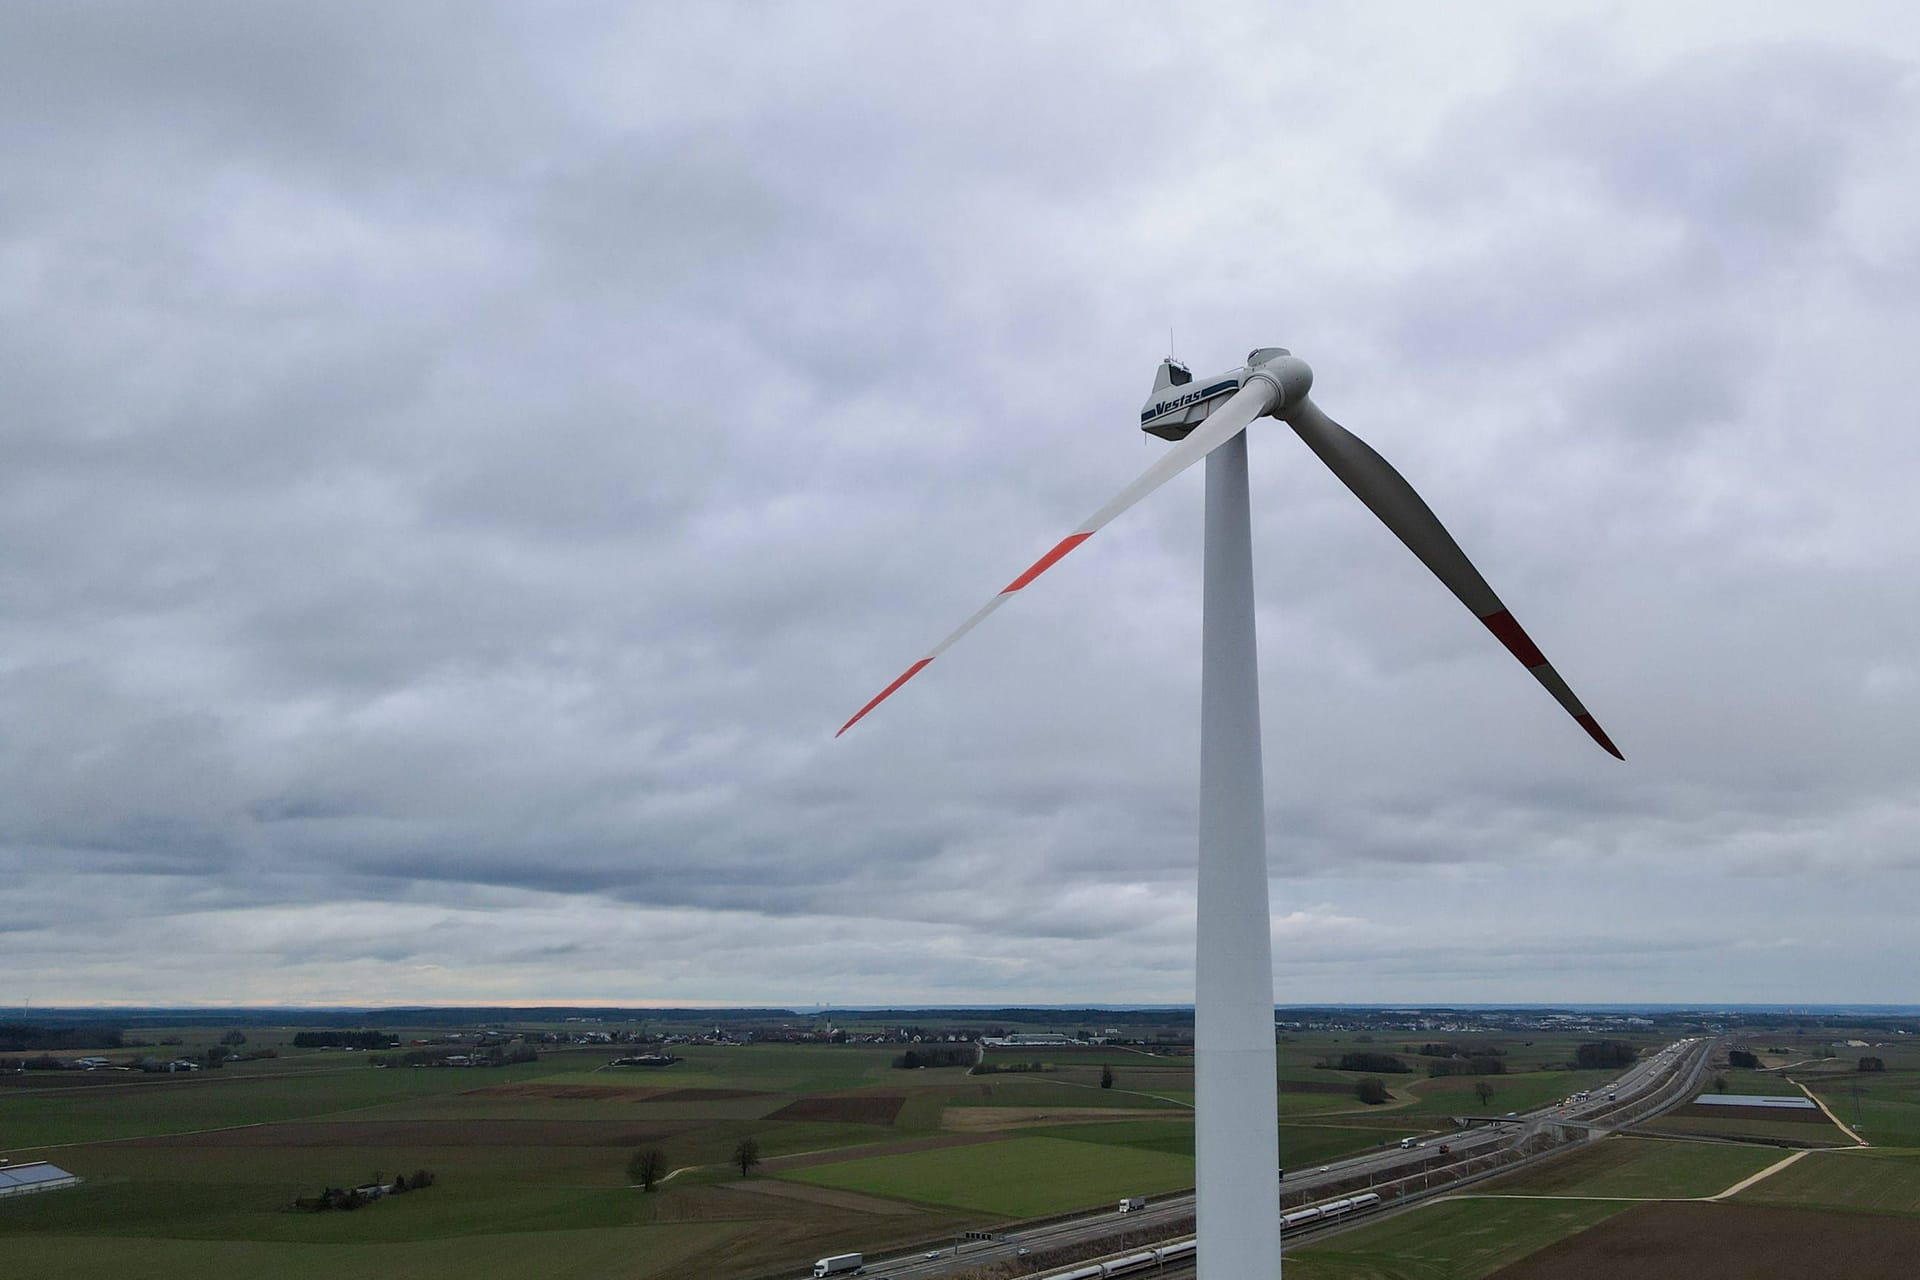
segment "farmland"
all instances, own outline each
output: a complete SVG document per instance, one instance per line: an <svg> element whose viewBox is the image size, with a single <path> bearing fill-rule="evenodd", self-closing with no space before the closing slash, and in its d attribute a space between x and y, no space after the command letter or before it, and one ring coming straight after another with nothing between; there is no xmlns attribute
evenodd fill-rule
<svg viewBox="0 0 1920 1280"><path fill-rule="evenodd" d="M1292 1280L1460 1280L1484 1276L1547 1245L1594 1226L1629 1206L1618 1202L1538 1199L1462 1199L1443 1202L1349 1232L1325 1243L1314 1242L1286 1251L1286 1275Z"/></svg>
<svg viewBox="0 0 1920 1280"><path fill-rule="evenodd" d="M1815 1133L1838 1145L1850 1142L1818 1113L1796 1120L1676 1116L1672 1123L1718 1125L1747 1142L1614 1137L1559 1160L1517 1171L1465 1193L1289 1251L1289 1276L1311 1280L1554 1280L1621 1275L1712 1280L1716 1277L1796 1274L1899 1278L1909 1275L1920 1210L1920 1146L1804 1151L1789 1165L1775 1142ZM1794 1079L1804 1080L1851 1121L1856 1084L1869 1128L1902 1139L1920 1130L1920 1064L1888 1055L1888 1072L1860 1075L1854 1062L1801 1050L1781 1055L1800 1064L1784 1072L1728 1071L1728 1093L1797 1095ZM1730 1199L1707 1204L1753 1174L1772 1171Z"/></svg>
<svg viewBox="0 0 1920 1280"><path fill-rule="evenodd" d="M1780 1160L1782 1153L1769 1148L1620 1137L1588 1147L1569 1157L1501 1179L1499 1189L1502 1193L1635 1198L1689 1198L1713 1195Z"/></svg>
<svg viewBox="0 0 1920 1280"><path fill-rule="evenodd" d="M514 1269L564 1276L774 1276L829 1251L903 1249L975 1229L1187 1188L1193 1183L1193 1057L1174 1031L1130 1044L1020 1044L981 1052L930 1033L929 1065L905 1067L898 1030L892 1043L750 1041L705 1024L641 1027L619 1031L669 1048L652 1067L610 1065L625 1051L554 1022L447 1035L443 1024L391 1028L416 1057L489 1043L537 1046L538 1059L470 1069L415 1067L368 1052L295 1043L296 1027L247 1026L242 1047L253 1058L191 1073L38 1071L0 1075L0 1136L13 1159L50 1158L84 1177L80 1188L0 1204L0 1255L36 1276L90 1276L132 1267L165 1280L217 1264L255 1266L277 1275L452 1277ZM1529 1110L1612 1078L1613 1072L1569 1070L1579 1034L1464 1035L1442 1043L1327 1027L1286 1033L1279 1044L1280 1151L1289 1169L1315 1166L1421 1133L1448 1133L1456 1115ZM1620 1138L1509 1179L1500 1193L1545 1199L1453 1199L1301 1248L1293 1274L1336 1277L1482 1275L1623 1210L1631 1197L1714 1195L1782 1155L1777 1149ZM1815 1155L1741 1195L1742 1205L1911 1214L1913 1166L1880 1152ZM1867 1080L1849 1062L1817 1057L1789 1070L1852 1115L1856 1099L1869 1127L1899 1136L1920 1129L1919 1069L1905 1063ZM296 1198L431 1169L434 1185L349 1212L292 1212ZM133 1028L132 1035L196 1058L220 1043L222 1026ZM1391 1059L1407 1069L1382 1072L1391 1100L1371 1108L1356 1099L1354 1062ZM646 1149L663 1154L666 1180L649 1193L630 1183L628 1160ZM1779 1072L1737 1072L1752 1092L1793 1092ZM1470 1056L1501 1061L1497 1074L1448 1075ZM760 1161L745 1178L731 1161L744 1142Z"/></svg>
<svg viewBox="0 0 1920 1280"><path fill-rule="evenodd" d="M787 1175L807 1183L906 1199L918 1203L969 1210L999 1218L1021 1219L1089 1206L1130 1194L1155 1194L1191 1187L1193 1179L1192 1157L1146 1148L1045 1137L1024 1136L1002 1142L824 1164Z"/></svg>
<svg viewBox="0 0 1920 1280"><path fill-rule="evenodd" d="M1764 1209L1745 1204L1665 1203L1641 1205L1587 1232L1552 1245L1498 1273L1502 1280L1576 1280L1630 1274L1638 1280L1739 1280L1754 1276L1845 1276L1855 1280L1903 1280L1912 1275L1912 1260L1920 1250L1920 1223L1893 1217L1850 1217L1801 1209Z"/></svg>
<svg viewBox="0 0 1920 1280"><path fill-rule="evenodd" d="M1793 1166L1740 1194L1742 1203L1776 1204L1872 1213L1886 1213L1920 1216L1920 1152L1886 1152L1868 1150L1816 1153L1796 1162Z"/></svg>
<svg viewBox="0 0 1920 1280"><path fill-rule="evenodd" d="M0 1076L0 1128L13 1158L53 1158L85 1179L79 1189L10 1204L0 1214L0 1245L43 1275L93 1275L131 1262L160 1277L201 1270L212 1256L286 1275L359 1273L376 1256L383 1274L450 1276L517 1266L544 1273L751 1274L845 1247L883 1249L979 1226L1186 1188L1193 1182L1193 1061L1176 1025L1164 1044L1016 1046L981 1054L987 1074L973 1074L971 1045L955 1064L900 1070L898 1043L742 1043L690 1024L674 1037L671 1066L613 1069L610 1044L546 1043L536 1059L476 1070L375 1066L378 1054L298 1042L298 1026L247 1026L240 1047L250 1057L188 1074L33 1072ZM1336 1065L1365 1035L1338 1031L1287 1036L1280 1053L1281 1152L1288 1163L1308 1166L1391 1143L1404 1133L1450 1128L1450 1116L1479 1109L1471 1079L1428 1077L1418 1044L1387 1046L1411 1069L1391 1076L1392 1102L1370 1109L1353 1096L1361 1074ZM1524 1108L1567 1091L1593 1075L1563 1070L1573 1038L1477 1043L1473 1050L1509 1053L1513 1068L1492 1082L1502 1109ZM294 1199L424 1168L436 1174L433 1187L350 1212L290 1213ZM391 1037L413 1046L465 1042L579 1038L562 1023L448 1037L440 1026L392 1027ZM131 1032L196 1061L222 1041L223 1027L175 1025ZM650 1195L628 1184L628 1158L646 1148L663 1152L669 1179ZM755 1143L761 1164L747 1179L729 1164L742 1141Z"/></svg>
<svg viewBox="0 0 1920 1280"><path fill-rule="evenodd" d="M763 1160L877 1145L935 1127L949 1090L964 1086L964 1071L914 1072L914 1089L874 1087L902 1079L889 1048L851 1045L684 1045L674 1066L655 1072L611 1071L607 1047L558 1046L532 1062L484 1070L375 1068L367 1054L297 1049L280 1039L277 1057L186 1075L75 1073L11 1076L0 1094L0 1129L14 1158L53 1158L86 1180L77 1190L9 1202L0 1213L0 1252L39 1276L96 1275L139 1262L147 1275L199 1273L213 1256L283 1275L468 1275L518 1267L540 1274L674 1275L696 1261L723 1274L755 1271L849 1241L906 1240L947 1232L960 1218L907 1205L748 1193L726 1167L740 1140L753 1139ZM421 1168L435 1172L434 1186L348 1213L288 1213L293 1198ZM669 1187L649 1196L628 1185L626 1162L636 1149L659 1146L675 1175ZM936 1102L907 1115L910 1100Z"/></svg>

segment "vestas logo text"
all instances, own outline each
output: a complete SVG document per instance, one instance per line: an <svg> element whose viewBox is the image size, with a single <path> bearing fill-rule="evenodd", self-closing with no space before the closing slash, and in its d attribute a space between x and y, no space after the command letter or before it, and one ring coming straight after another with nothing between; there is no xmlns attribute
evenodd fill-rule
<svg viewBox="0 0 1920 1280"><path fill-rule="evenodd" d="M1204 393L1200 391L1195 391L1175 399L1161 402L1153 407L1151 411L1151 416L1159 416L1179 408L1184 407L1201 399Z"/></svg>
<svg viewBox="0 0 1920 1280"><path fill-rule="evenodd" d="M1235 389L1238 384L1233 381L1225 381L1188 393L1183 396L1159 402L1141 414L1143 422L1167 414L1218 394L1223 391Z"/></svg>

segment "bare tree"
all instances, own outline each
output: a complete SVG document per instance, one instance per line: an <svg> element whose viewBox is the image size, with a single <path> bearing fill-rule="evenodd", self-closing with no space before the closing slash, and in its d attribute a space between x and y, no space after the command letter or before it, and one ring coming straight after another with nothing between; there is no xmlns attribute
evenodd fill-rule
<svg viewBox="0 0 1920 1280"><path fill-rule="evenodd" d="M1494 1095L1494 1090L1490 1083L1484 1080L1475 1082L1474 1091L1480 1104L1484 1107L1490 1103Z"/></svg>
<svg viewBox="0 0 1920 1280"><path fill-rule="evenodd" d="M739 1142L733 1152L733 1163L738 1166L742 1177L748 1176L752 1169L761 1163L760 1147L756 1139L748 1136Z"/></svg>
<svg viewBox="0 0 1920 1280"><path fill-rule="evenodd" d="M628 1164L627 1171L630 1182L640 1184L644 1191L651 1192L666 1172L666 1156L660 1148L648 1148L633 1155Z"/></svg>

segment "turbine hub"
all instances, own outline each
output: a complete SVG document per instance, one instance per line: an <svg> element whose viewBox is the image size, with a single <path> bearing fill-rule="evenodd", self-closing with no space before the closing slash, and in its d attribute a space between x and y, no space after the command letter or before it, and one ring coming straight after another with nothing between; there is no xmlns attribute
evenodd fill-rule
<svg viewBox="0 0 1920 1280"><path fill-rule="evenodd" d="M1306 362L1282 349L1257 349L1248 362L1252 367L1246 381L1258 379L1268 382L1277 390L1278 398L1269 413L1277 417L1282 409L1293 407L1307 396L1313 381L1312 370Z"/></svg>

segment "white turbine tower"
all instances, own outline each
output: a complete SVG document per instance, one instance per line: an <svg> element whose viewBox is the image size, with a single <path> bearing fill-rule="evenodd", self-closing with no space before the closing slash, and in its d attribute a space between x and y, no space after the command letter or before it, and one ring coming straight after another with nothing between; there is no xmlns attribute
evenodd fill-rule
<svg viewBox="0 0 1920 1280"><path fill-rule="evenodd" d="M1142 430L1178 442L1138 479L1056 545L849 719L842 734L992 612L1100 528L1202 457L1207 459L1205 526L1196 992L1196 1125L1198 1262L1205 1275L1221 1280L1279 1276L1280 1261L1276 1059L1245 427L1267 414L1286 422L1352 492L1464 603L1606 751L1624 758L1410 485L1370 447L1322 413L1308 397L1313 375L1306 363L1280 348L1259 348L1242 368L1198 382L1175 360L1164 360L1141 417Z"/></svg>

